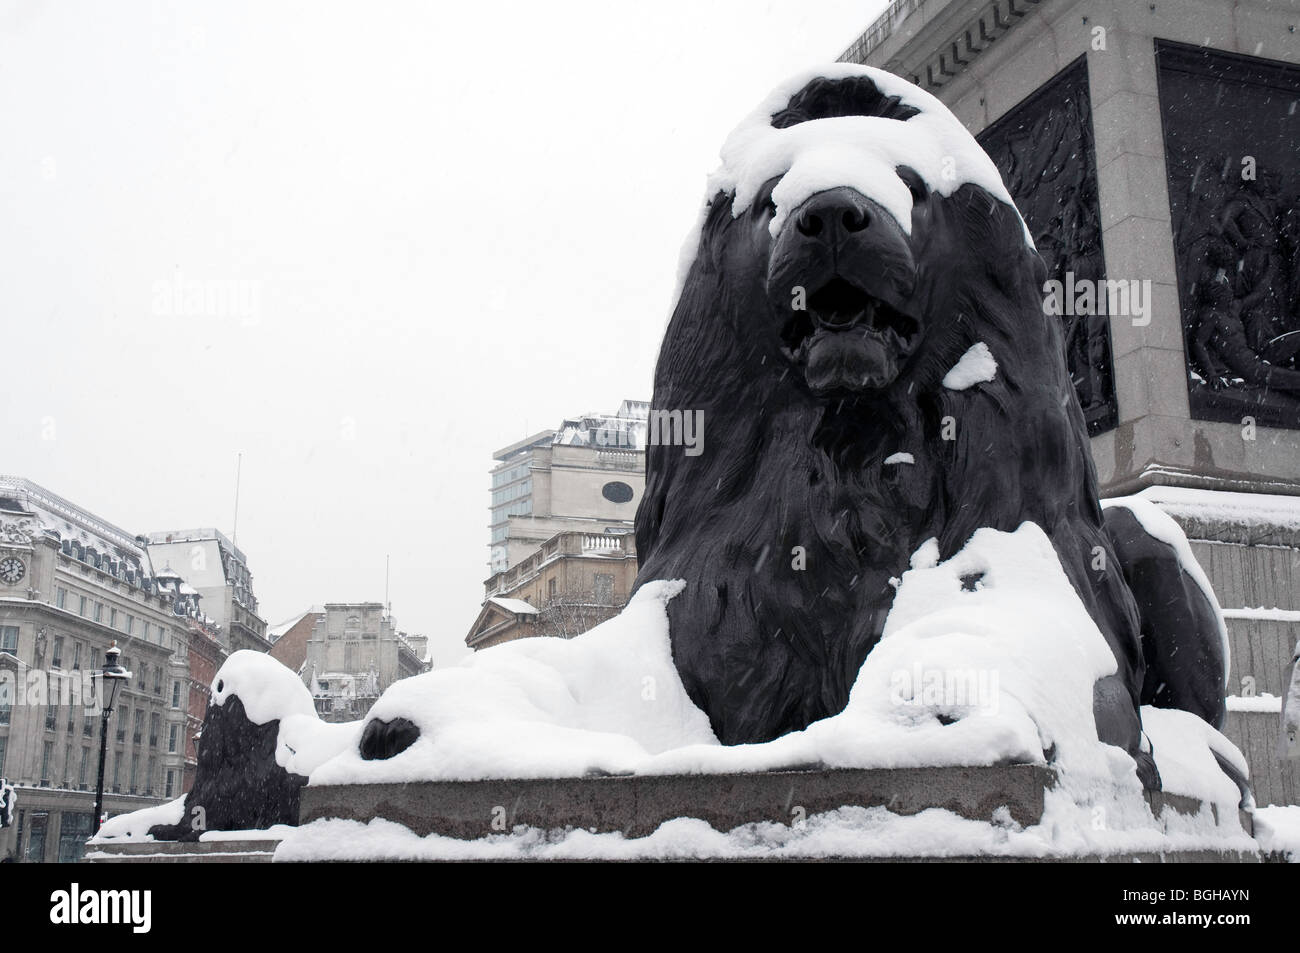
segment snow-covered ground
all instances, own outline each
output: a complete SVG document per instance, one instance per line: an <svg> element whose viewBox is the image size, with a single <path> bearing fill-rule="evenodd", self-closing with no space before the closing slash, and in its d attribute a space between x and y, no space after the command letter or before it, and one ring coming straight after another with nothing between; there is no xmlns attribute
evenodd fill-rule
<svg viewBox="0 0 1300 953"><path fill-rule="evenodd" d="M319 820L291 831L275 850L275 861L372 860L562 860L778 859L1005 856L1025 859L1202 850L1254 852L1257 844L1243 832L1229 834L1208 832L1208 818L1185 818L1167 811L1161 824L1139 830L1111 831L1096 826L1097 816L1091 811L1086 819L1075 818L1073 806L1057 798L1042 823L1024 829L1002 813L989 822L971 821L946 810L932 809L910 816L899 816L882 807L847 807L811 816L797 824L753 823L722 833L699 819L681 818L668 821L646 837L628 838L620 833L594 833L583 830L547 830L520 826L513 831L467 841L435 834L420 837L401 825L378 818L367 823L338 819Z"/></svg>
<svg viewBox="0 0 1300 953"><path fill-rule="evenodd" d="M1291 863L1300 863L1300 805L1258 807L1255 813L1255 823L1256 839L1263 850L1286 853Z"/></svg>

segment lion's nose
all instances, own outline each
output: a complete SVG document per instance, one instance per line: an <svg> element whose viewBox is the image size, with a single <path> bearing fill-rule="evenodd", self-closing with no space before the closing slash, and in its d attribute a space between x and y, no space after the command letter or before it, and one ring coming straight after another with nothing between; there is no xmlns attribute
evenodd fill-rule
<svg viewBox="0 0 1300 953"><path fill-rule="evenodd" d="M804 203L796 213L795 223L799 232L808 237L834 243L853 234L866 230L872 222L873 213L865 196L851 188L842 187L818 193Z"/></svg>

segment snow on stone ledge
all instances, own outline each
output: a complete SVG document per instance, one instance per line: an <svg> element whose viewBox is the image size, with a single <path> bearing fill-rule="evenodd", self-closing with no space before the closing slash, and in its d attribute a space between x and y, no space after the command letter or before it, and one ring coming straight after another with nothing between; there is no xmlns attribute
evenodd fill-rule
<svg viewBox="0 0 1300 953"><path fill-rule="evenodd" d="M175 800L149 808L145 808L110 818L102 824L99 832L87 842L94 843L107 841L120 842L143 842L155 840L148 832L153 826L178 824L183 820L185 796L183 795Z"/></svg>
<svg viewBox="0 0 1300 953"><path fill-rule="evenodd" d="M1290 530L1300 530L1300 497L1268 494L1196 489L1183 487L1153 486L1140 491L1137 496L1156 505L1170 515L1205 520L1217 520L1236 525L1268 525Z"/></svg>
<svg viewBox="0 0 1300 953"><path fill-rule="evenodd" d="M491 777L571 777L593 772L629 773L656 753L687 744L718 745L706 717L688 698L675 668L668 639L666 603L685 586L680 582L653 582L642 587L620 615L572 639L532 638L511 642L476 653L459 664L402 680L389 687L368 713L372 719L408 718L420 728L420 737L410 748L388 760L363 761L354 745L312 772L311 784L382 782L438 778L475 779Z"/></svg>

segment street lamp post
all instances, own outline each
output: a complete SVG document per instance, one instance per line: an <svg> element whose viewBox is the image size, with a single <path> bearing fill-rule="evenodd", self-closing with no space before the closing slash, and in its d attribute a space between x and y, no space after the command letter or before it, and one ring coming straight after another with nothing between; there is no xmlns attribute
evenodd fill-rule
<svg viewBox="0 0 1300 953"><path fill-rule="evenodd" d="M123 683L129 680L131 676L118 662L120 651L114 640L105 652L105 662L101 672L97 673L100 680L98 696L102 706L101 742L98 771L93 832L97 834L100 828L103 814L103 797L108 727L110 718L117 695Z"/></svg>

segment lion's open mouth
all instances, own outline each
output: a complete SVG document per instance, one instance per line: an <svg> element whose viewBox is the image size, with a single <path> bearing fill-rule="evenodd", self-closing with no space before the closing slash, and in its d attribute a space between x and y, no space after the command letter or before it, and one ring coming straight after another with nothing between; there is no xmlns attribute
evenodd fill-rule
<svg viewBox="0 0 1300 953"><path fill-rule="evenodd" d="M792 361L802 369L814 392L853 391L884 387L896 377L902 363L911 352L919 330L919 322L837 275L808 296L806 310L796 310L781 332L782 341Z"/></svg>

